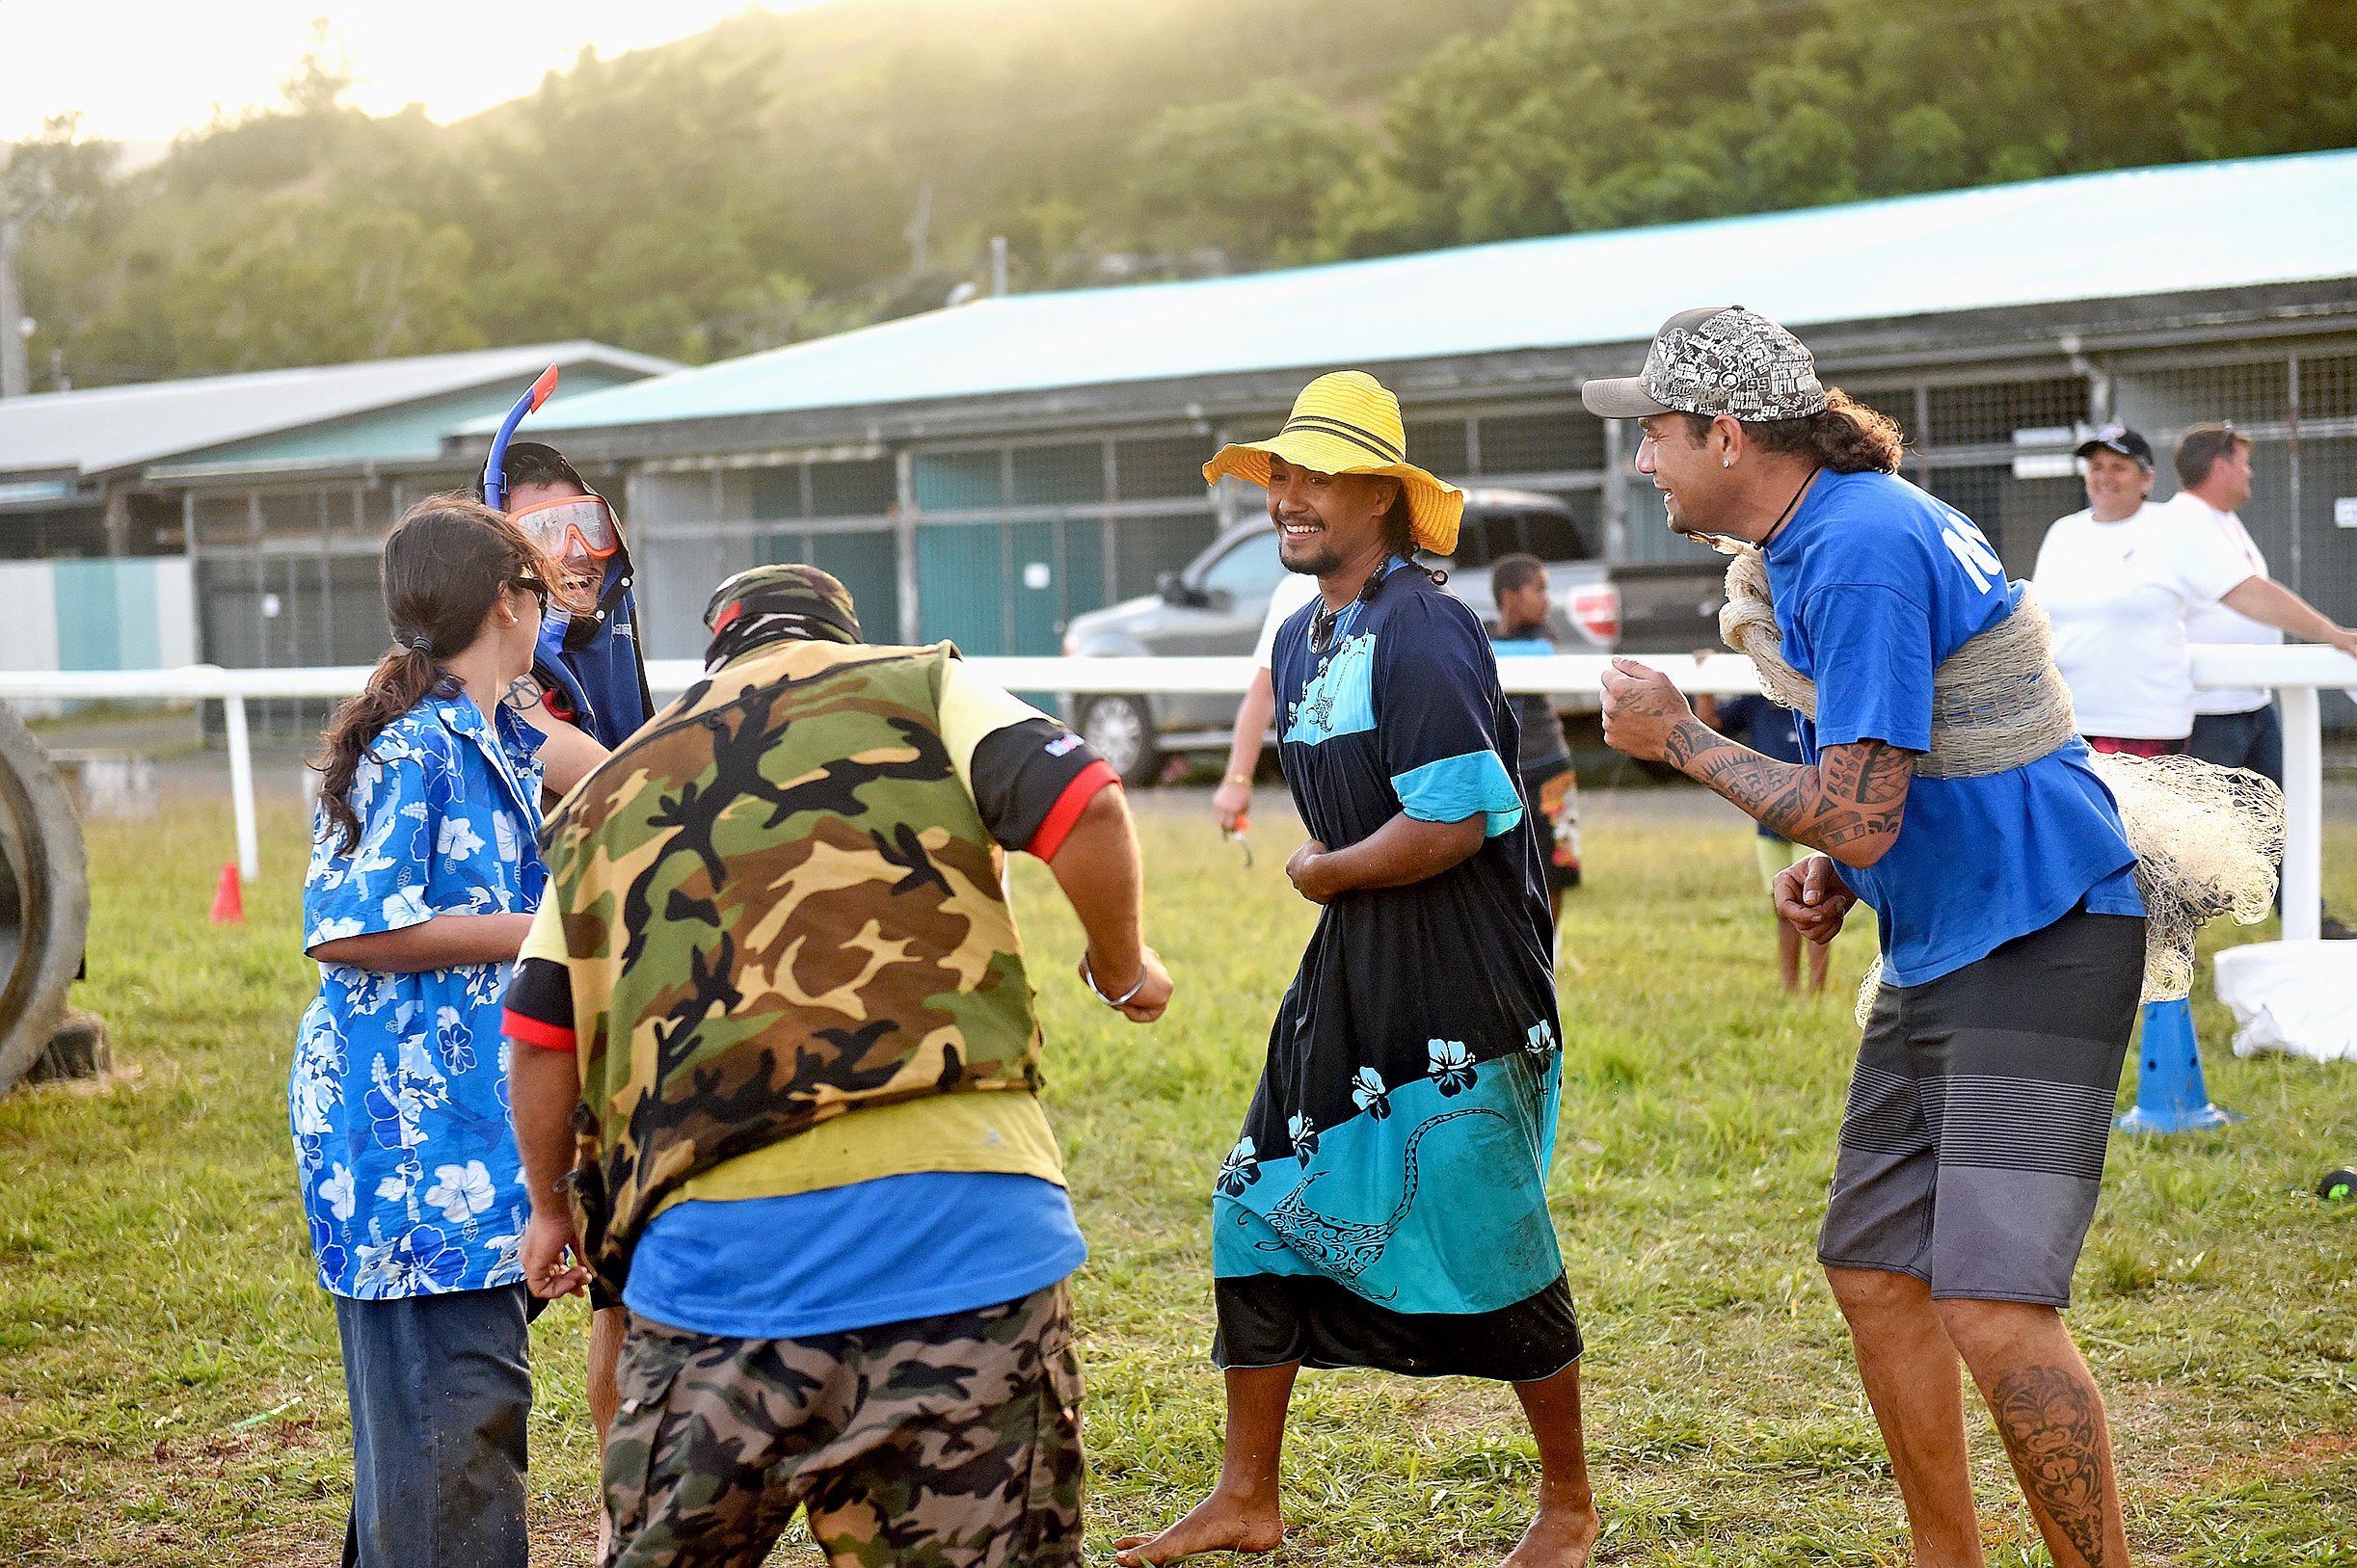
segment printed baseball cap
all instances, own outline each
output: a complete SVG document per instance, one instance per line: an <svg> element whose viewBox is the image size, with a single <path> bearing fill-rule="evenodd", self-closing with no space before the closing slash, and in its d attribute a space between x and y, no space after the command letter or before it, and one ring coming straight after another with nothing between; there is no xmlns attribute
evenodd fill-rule
<svg viewBox="0 0 2357 1568"><path fill-rule="evenodd" d="M1640 418L1672 411L1755 422L1810 416L1826 409L1826 396L1808 350L1783 327L1741 306L1692 308L1671 317L1656 333L1638 377L1589 381L1581 391L1588 412L1606 417Z"/></svg>
<svg viewBox="0 0 2357 1568"><path fill-rule="evenodd" d="M2103 427L2075 449L2075 457L2084 460L2100 449L2106 449L2132 459L2149 470L2156 467L2154 450L2146 438L2123 424L2115 422Z"/></svg>

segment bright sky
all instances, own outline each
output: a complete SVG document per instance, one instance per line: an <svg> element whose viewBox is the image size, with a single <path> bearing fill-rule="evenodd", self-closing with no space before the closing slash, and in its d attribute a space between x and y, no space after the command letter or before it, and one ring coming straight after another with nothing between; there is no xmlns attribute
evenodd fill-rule
<svg viewBox="0 0 2357 1568"><path fill-rule="evenodd" d="M437 120L452 120L534 90L548 69L563 67L587 43L608 56L687 36L744 10L789 11L818 0L0 0L0 142L37 132L45 116L79 110L85 134L127 141L162 141L223 113L279 101L278 80L289 75L310 44L312 21L324 14L358 81L347 100L372 113L389 113L416 101Z"/></svg>

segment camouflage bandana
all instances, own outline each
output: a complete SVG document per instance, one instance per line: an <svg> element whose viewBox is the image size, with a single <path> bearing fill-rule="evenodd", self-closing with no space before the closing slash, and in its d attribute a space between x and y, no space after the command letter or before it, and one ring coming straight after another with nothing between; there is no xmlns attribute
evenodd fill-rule
<svg viewBox="0 0 2357 1568"><path fill-rule="evenodd" d="M837 579L817 568L793 563L754 567L721 582L707 606L703 620L713 635L705 660L710 671L750 650L787 637L858 645L864 638L849 591Z"/></svg>
<svg viewBox="0 0 2357 1568"><path fill-rule="evenodd" d="M1590 412L1608 417L1641 418L1670 411L1710 416L1725 414L1749 423L1812 416L1827 408L1826 395L1808 349L1784 328L1744 306L1694 308L1672 317L1656 333L1639 377L1587 382L1582 400Z"/></svg>

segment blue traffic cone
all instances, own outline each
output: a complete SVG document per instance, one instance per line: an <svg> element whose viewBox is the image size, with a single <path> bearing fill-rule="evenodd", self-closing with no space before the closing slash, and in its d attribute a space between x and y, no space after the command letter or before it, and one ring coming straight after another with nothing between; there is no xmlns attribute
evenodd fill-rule
<svg viewBox="0 0 2357 1568"><path fill-rule="evenodd" d="M2123 1130L2166 1133L2224 1126L2244 1119L2238 1114L2219 1108L2209 1101L2188 998L2145 1002L2141 1011L2139 1077L2135 1105L2114 1124Z"/></svg>

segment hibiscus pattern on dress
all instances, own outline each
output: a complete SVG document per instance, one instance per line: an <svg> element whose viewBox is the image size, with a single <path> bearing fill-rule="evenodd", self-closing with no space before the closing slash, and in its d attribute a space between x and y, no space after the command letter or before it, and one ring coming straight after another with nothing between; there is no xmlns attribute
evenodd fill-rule
<svg viewBox="0 0 2357 1568"><path fill-rule="evenodd" d="M528 1209L508 1108L499 1013L510 967L481 964L404 974L322 963L319 992L300 1023L288 1084L289 1117L305 1215L325 1289L372 1300L512 1284L522 1278L517 1253ZM542 779L538 733L504 708L489 722L466 696L429 697L386 729L362 757L348 797L362 831L351 854L320 813L305 888L305 944L404 928L442 914L529 913L538 905L547 878L536 849Z"/></svg>
<svg viewBox="0 0 2357 1568"><path fill-rule="evenodd" d="M1240 1138L1224 1160L1217 1180L1218 1188L1231 1197L1240 1196L1247 1186L1257 1183L1261 1174L1254 1140L1247 1135Z"/></svg>
<svg viewBox="0 0 2357 1568"><path fill-rule="evenodd" d="M1476 1071L1469 1050L1463 1042L1433 1039L1428 1045L1429 1073L1443 1097L1452 1097L1472 1086L1476 1079Z"/></svg>

